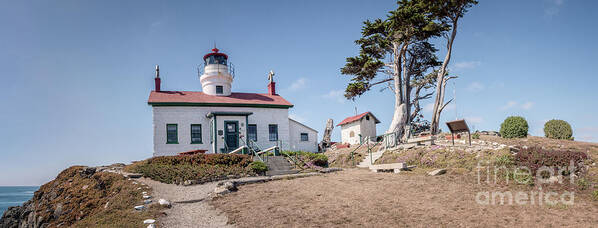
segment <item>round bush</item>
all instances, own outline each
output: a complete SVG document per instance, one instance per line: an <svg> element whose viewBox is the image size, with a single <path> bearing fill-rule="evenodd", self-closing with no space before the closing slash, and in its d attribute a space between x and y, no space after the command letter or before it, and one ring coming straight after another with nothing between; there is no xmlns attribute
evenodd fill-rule
<svg viewBox="0 0 598 228"><path fill-rule="evenodd" d="M571 140L572 138L572 129L569 123L563 120L558 120L554 119L545 123L544 128L545 137L555 139L564 139Z"/></svg>
<svg viewBox="0 0 598 228"><path fill-rule="evenodd" d="M527 122L523 117L517 116L511 116L507 118L506 118L502 124L501 123L500 133L503 138L522 138L527 137L529 127Z"/></svg>

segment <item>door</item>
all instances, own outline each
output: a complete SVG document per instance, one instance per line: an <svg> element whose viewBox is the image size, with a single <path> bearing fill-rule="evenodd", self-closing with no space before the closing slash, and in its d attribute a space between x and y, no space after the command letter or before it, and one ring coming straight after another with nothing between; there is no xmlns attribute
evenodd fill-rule
<svg viewBox="0 0 598 228"><path fill-rule="evenodd" d="M238 148L239 146L239 141L238 122L236 121L225 121L225 140L226 144L228 147L228 152Z"/></svg>

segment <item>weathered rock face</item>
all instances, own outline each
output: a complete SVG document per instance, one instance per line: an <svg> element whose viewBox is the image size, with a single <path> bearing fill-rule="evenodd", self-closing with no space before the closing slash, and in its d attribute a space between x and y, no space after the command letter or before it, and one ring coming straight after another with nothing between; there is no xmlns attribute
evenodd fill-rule
<svg viewBox="0 0 598 228"><path fill-rule="evenodd" d="M51 226L68 226L75 222L84 218L88 213L99 205L103 206L107 202L100 202L103 196L108 195L107 185L110 185L112 178L105 175L115 175L117 174L97 173L96 168L90 167L74 166L63 171L53 180L43 185L35 193L32 199L20 206L8 208L0 219L0 228L40 228ZM116 177L124 179L125 178L119 175Z"/></svg>

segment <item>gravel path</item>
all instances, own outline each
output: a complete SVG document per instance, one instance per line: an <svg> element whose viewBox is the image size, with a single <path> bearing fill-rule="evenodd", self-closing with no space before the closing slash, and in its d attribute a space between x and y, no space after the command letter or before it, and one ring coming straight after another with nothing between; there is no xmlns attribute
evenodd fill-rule
<svg viewBox="0 0 598 228"><path fill-rule="evenodd" d="M213 207L207 203L208 194L214 190L218 182L213 182L199 185L187 186L183 186L171 184L165 184L146 178L140 178L139 181L145 183L153 189L153 197L156 201L161 198L172 202L172 208L166 210L166 216L159 219L159 227L234 227L226 224L228 220L225 214L221 211Z"/></svg>

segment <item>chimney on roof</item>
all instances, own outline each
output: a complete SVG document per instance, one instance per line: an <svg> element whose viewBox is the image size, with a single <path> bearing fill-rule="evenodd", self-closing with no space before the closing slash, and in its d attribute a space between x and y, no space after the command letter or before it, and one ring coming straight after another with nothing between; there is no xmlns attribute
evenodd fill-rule
<svg viewBox="0 0 598 228"><path fill-rule="evenodd" d="M268 75L269 82L268 87L268 94L271 95L276 95L275 83L273 79L275 73L271 70Z"/></svg>
<svg viewBox="0 0 598 228"><path fill-rule="evenodd" d="M156 65L155 72L156 70L155 85L155 91L159 92L160 90L161 92L161 80L159 76L159 65Z"/></svg>

